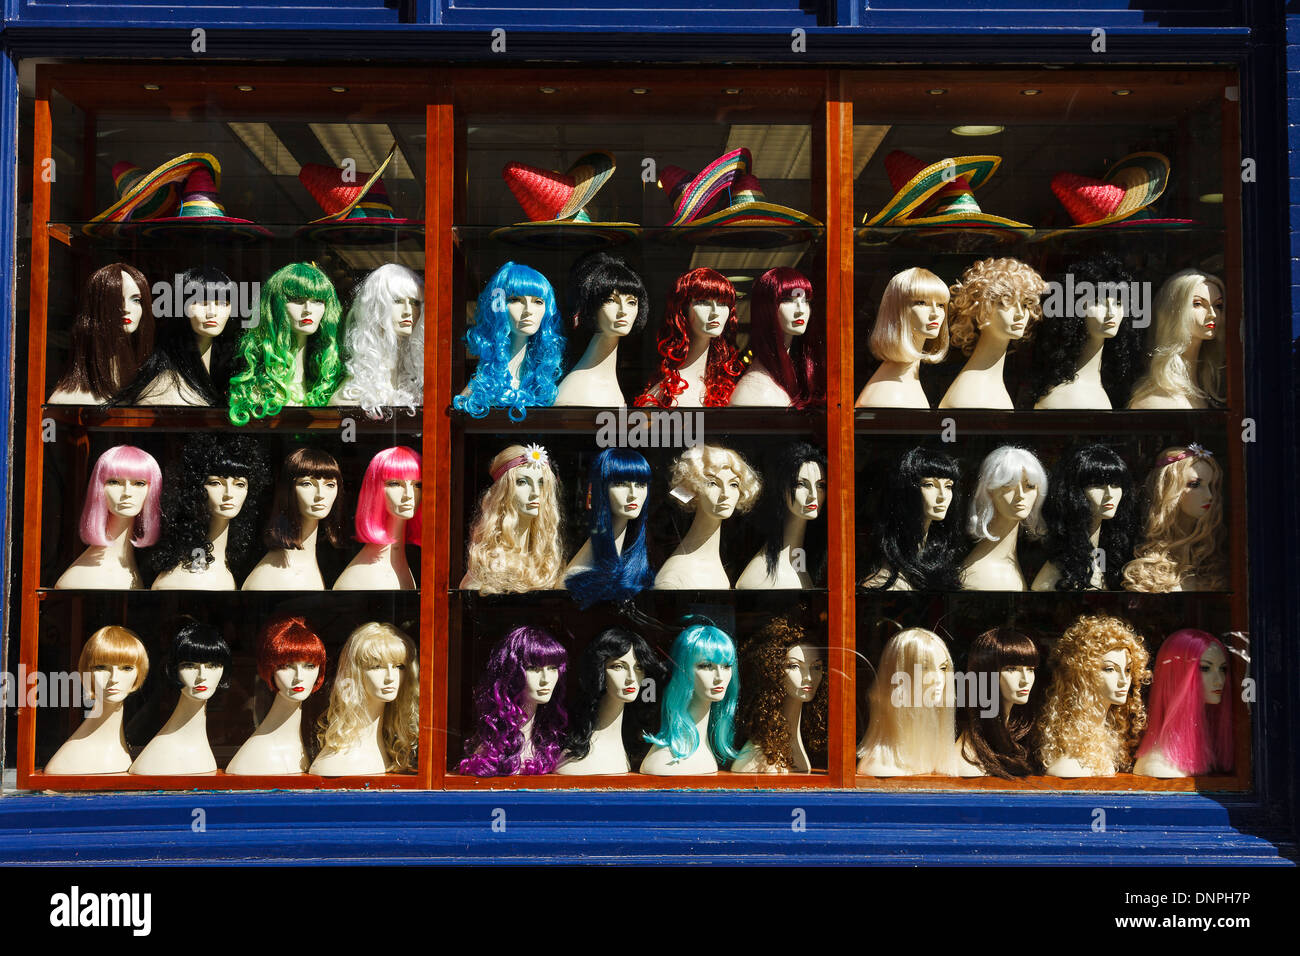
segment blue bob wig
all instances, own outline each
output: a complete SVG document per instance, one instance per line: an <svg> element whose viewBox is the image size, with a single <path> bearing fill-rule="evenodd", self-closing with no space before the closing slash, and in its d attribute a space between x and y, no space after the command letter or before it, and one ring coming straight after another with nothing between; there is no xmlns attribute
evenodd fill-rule
<svg viewBox="0 0 1300 956"><path fill-rule="evenodd" d="M734 643L724 631L710 624L693 624L681 630L671 647L672 673L662 701L660 732L658 736L646 735L646 740L655 745L668 748L676 759L684 759L694 753L700 744L699 736L689 710L694 691L694 672L698 663L707 662L735 667L737 659ZM708 726L709 745L720 765L734 758L739 754L733 743L735 717L739 695L739 676L734 672L722 700L711 705Z"/></svg>
<svg viewBox="0 0 1300 956"><path fill-rule="evenodd" d="M648 461L636 451L614 447L604 450L593 459L589 472L590 516L589 532L592 548L592 568L574 573L566 579L565 586L583 609L599 601L628 599L654 584L645 543L648 500L636 518L630 519L624 534L621 554L616 547L608 492L612 485L627 482L649 485L652 473Z"/></svg>

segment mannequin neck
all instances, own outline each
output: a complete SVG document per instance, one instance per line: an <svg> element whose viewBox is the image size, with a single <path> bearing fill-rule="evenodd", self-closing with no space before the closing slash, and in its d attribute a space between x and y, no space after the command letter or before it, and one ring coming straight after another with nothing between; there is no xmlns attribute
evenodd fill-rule
<svg viewBox="0 0 1300 956"><path fill-rule="evenodd" d="M108 745L110 741L118 741L124 751L126 747L123 717L125 699L111 702L92 701L91 715L84 718L70 739L84 740L93 737L103 741Z"/></svg>
<svg viewBox="0 0 1300 956"><path fill-rule="evenodd" d="M612 516L611 535L613 540L615 552L621 556L622 554L626 531L629 523L628 517L620 516Z"/></svg>
<svg viewBox="0 0 1300 956"><path fill-rule="evenodd" d="M1014 699L1004 699L1001 703L1001 718L1004 725L1008 724L1010 714L1015 705Z"/></svg>
<svg viewBox="0 0 1300 956"><path fill-rule="evenodd" d="M697 509L692 525L683 539L677 553L690 555L698 559L714 560L720 564L720 531L722 519L701 509Z"/></svg>
<svg viewBox="0 0 1300 956"><path fill-rule="evenodd" d="M928 534L933 520L926 516L923 520L922 533L920 540L920 544L918 548L918 555L924 547L928 539Z"/></svg>
<svg viewBox="0 0 1300 956"><path fill-rule="evenodd" d="M807 527L807 520L793 514L787 514L783 531L783 550L787 559L789 559L794 549L802 547Z"/></svg>
<svg viewBox="0 0 1300 956"><path fill-rule="evenodd" d="M319 527L319 520L314 517L300 515L300 548L296 549L308 556L314 561L316 552L317 538ZM293 554L295 549L291 549L286 553Z"/></svg>
<svg viewBox="0 0 1300 956"><path fill-rule="evenodd" d="M603 733L610 731L612 736L617 736L621 741L621 729L625 708L625 703L614 695L606 693L602 698L598 709L594 731L596 733Z"/></svg>
<svg viewBox="0 0 1300 956"><path fill-rule="evenodd" d="M920 360L907 362L883 361L872 376L872 380L883 381L894 381L905 384L919 384L919 374Z"/></svg>
<svg viewBox="0 0 1300 956"><path fill-rule="evenodd" d="M596 371L602 376L614 377L617 360L617 349L622 337L611 333L596 333L591 339L584 353L574 367L573 371L584 370Z"/></svg>
<svg viewBox="0 0 1300 956"><path fill-rule="evenodd" d="M525 536L529 533L534 522L534 515L516 508L515 510L517 520L516 529L516 535L521 537Z"/></svg>
<svg viewBox="0 0 1300 956"><path fill-rule="evenodd" d="M211 354L213 338L205 335L196 335L196 343L200 359L205 369L210 373L211 369Z"/></svg>
<svg viewBox="0 0 1300 956"><path fill-rule="evenodd" d="M109 543L101 548L102 556L101 564L114 564L134 570L135 566L134 548L131 542L131 531L134 519L115 514L110 514L106 526L106 533Z"/></svg>
<svg viewBox="0 0 1300 956"><path fill-rule="evenodd" d="M508 371L511 377L512 387L518 389L520 382L520 374L526 354L529 341L529 336L513 330L510 336L510 354L507 364Z"/></svg>
<svg viewBox="0 0 1300 956"><path fill-rule="evenodd" d="M1091 545L1095 549L1099 546L1100 532L1103 521L1100 515L1092 517L1090 524L1089 539Z"/></svg>
<svg viewBox="0 0 1300 956"><path fill-rule="evenodd" d="M783 333L783 347L787 354L788 354L792 345L794 337L792 333Z"/></svg>
<svg viewBox="0 0 1300 956"><path fill-rule="evenodd" d="M690 716L694 723L699 736L700 746L708 746L708 727L711 711L711 701L706 697L702 697L697 693L693 695L689 709Z"/></svg>
<svg viewBox="0 0 1300 956"><path fill-rule="evenodd" d="M206 700L199 700L185 693L182 693L170 718L158 735L184 734L202 737L206 742Z"/></svg>
<svg viewBox="0 0 1300 956"><path fill-rule="evenodd" d="M269 711L257 729L257 735L301 742L302 701L289 698L283 694L277 693Z"/></svg>
<svg viewBox="0 0 1300 956"><path fill-rule="evenodd" d="M714 339L704 335L692 335L690 347L686 358L679 370L679 375L686 379L703 380L707 365L710 349Z"/></svg>
<svg viewBox="0 0 1300 956"><path fill-rule="evenodd" d="M1003 375L1006 355L1010 340L999 336L992 335L986 330L979 338L971 356L963 369L970 371L986 371L995 373L1000 379Z"/></svg>
<svg viewBox="0 0 1300 956"><path fill-rule="evenodd" d="M1203 340L1194 337L1183 350L1182 357L1187 367L1187 371L1194 384L1196 384L1197 370L1199 355Z"/></svg>
<svg viewBox="0 0 1300 956"><path fill-rule="evenodd" d="M993 546L989 549L989 555L1008 556L1015 560L1019 532L1021 524L1018 520L1001 515L996 514L989 524L989 531L999 539L988 543Z"/></svg>
<svg viewBox="0 0 1300 956"><path fill-rule="evenodd" d="M306 392L305 363L307 348L308 334L301 332L294 332L294 346L292 359L293 379L296 386L304 393Z"/></svg>
<svg viewBox="0 0 1300 956"><path fill-rule="evenodd" d="M1090 383L1100 387L1101 383L1101 366L1105 342L1105 338L1101 336L1089 336L1080 355L1079 362L1074 381Z"/></svg>
<svg viewBox="0 0 1300 956"><path fill-rule="evenodd" d="M801 724L801 717L804 704L798 697L787 694L782 705L783 714L790 732L790 750L792 755L796 752L800 744Z"/></svg>
<svg viewBox="0 0 1300 956"><path fill-rule="evenodd" d="M219 566L224 566L226 561L226 550L231 519L217 515L212 515L209 522L208 539L212 546L212 560Z"/></svg>

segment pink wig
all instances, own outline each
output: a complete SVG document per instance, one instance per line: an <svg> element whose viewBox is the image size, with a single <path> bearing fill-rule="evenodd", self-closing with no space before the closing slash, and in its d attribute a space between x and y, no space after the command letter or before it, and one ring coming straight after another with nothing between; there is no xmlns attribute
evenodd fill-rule
<svg viewBox="0 0 1300 956"><path fill-rule="evenodd" d="M131 532L131 543L137 547L148 547L156 543L160 533L161 470L152 456L137 447L126 445L120 445L108 449L97 460L89 480L80 521L80 537L86 545L104 547L110 544L107 531L109 513L105 497L105 483L112 478L148 481L149 485L141 511L135 518Z"/></svg>
<svg viewBox="0 0 1300 956"><path fill-rule="evenodd" d="M1156 656L1148 709L1148 729L1138 751L1138 757L1157 747L1170 764L1189 775L1205 774L1213 770L1230 771L1233 765L1232 706L1229 681L1218 704L1205 704L1199 662L1208 647L1215 644L1230 659L1221 642L1205 631L1190 628L1176 631L1163 642Z"/></svg>
<svg viewBox="0 0 1300 956"><path fill-rule="evenodd" d="M422 459L417 452L407 446L396 446L379 452L372 459L367 468L360 492L355 523L357 539L366 544L388 545L394 543L387 530L387 512L385 498L385 482L391 480L403 481L408 480L420 481L422 474ZM417 506L414 516L407 522L405 538L408 543L419 545L421 538L421 509Z"/></svg>
<svg viewBox="0 0 1300 956"><path fill-rule="evenodd" d="M776 267L765 272L756 280L751 297L749 344L756 360L762 363L774 380L791 398L791 406L797 410L825 403L824 341L825 337L825 323L808 318L807 330L803 335L794 337L788 352L785 347L777 307L796 292L802 292L811 307L812 285L808 278L791 267Z"/></svg>

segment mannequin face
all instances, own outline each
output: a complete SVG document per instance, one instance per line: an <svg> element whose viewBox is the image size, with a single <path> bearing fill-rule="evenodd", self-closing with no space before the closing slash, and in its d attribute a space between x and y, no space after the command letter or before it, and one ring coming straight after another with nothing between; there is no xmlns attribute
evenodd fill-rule
<svg viewBox="0 0 1300 956"><path fill-rule="evenodd" d="M220 665L208 662L198 662L182 661L177 668L182 685L182 695L201 701L206 701L214 695L223 673L224 668Z"/></svg>
<svg viewBox="0 0 1300 956"><path fill-rule="evenodd" d="M794 492L787 497L787 507L794 516L808 520L816 519L819 515L826 496L827 482L820 466L817 462L805 462L798 471Z"/></svg>
<svg viewBox="0 0 1300 956"><path fill-rule="evenodd" d="M1036 302L1036 298L1008 292L1001 294L994 294L982 301L979 320L981 335L993 335L999 339L1015 340L1023 337L1033 306Z"/></svg>
<svg viewBox="0 0 1300 956"><path fill-rule="evenodd" d="M690 304L690 320L692 336L715 338L723 333L731 311L725 303L712 300L696 300Z"/></svg>
<svg viewBox="0 0 1300 956"><path fill-rule="evenodd" d="M208 475L205 479L204 486L207 497L209 513L211 516L231 519L239 515L248 493L248 481L245 477Z"/></svg>
<svg viewBox="0 0 1300 956"><path fill-rule="evenodd" d="M1210 510L1213 500L1213 494L1210 488L1212 473L1210 466L1202 460L1197 460L1193 466L1193 475L1188 476L1178 504L1180 513L1188 518L1197 519Z"/></svg>
<svg viewBox="0 0 1300 956"><path fill-rule="evenodd" d="M1125 704L1131 684L1128 652L1124 649L1114 649L1103 655L1099 671L1100 687L1103 698L1111 705Z"/></svg>
<svg viewBox="0 0 1300 956"><path fill-rule="evenodd" d="M1020 481L992 490L991 495L995 512L1001 517L1020 522L1025 520L1031 512L1037 500L1038 494L1038 487L1022 472Z"/></svg>
<svg viewBox="0 0 1300 956"><path fill-rule="evenodd" d="M781 300L777 307L778 320L782 333L787 336L793 336L802 335L807 329L811 309L806 293L801 289L795 289L788 297Z"/></svg>
<svg viewBox="0 0 1300 956"><path fill-rule="evenodd" d="M999 673L999 690L1003 705L1022 705L1027 702L1035 680L1035 668L1027 665L1001 669Z"/></svg>
<svg viewBox="0 0 1300 956"><path fill-rule="evenodd" d="M1107 520L1113 518L1122 499L1123 495L1122 489L1115 484L1105 486L1091 486L1086 488L1084 492L1091 509L1092 520Z"/></svg>
<svg viewBox="0 0 1300 956"><path fill-rule="evenodd" d="M609 485L607 493L611 515L617 518L633 519L642 514L647 494L647 486L644 482L618 481Z"/></svg>
<svg viewBox="0 0 1300 956"><path fill-rule="evenodd" d="M1120 302L1113 298L1096 301L1084 311L1086 333L1091 337L1112 338L1116 336L1125 317L1124 310Z"/></svg>
<svg viewBox="0 0 1300 956"><path fill-rule="evenodd" d="M511 503L522 517L533 518L540 514L542 495L547 480L544 471L537 465L518 466L510 472L508 478L512 483Z"/></svg>
<svg viewBox="0 0 1300 956"><path fill-rule="evenodd" d="M941 332L947 309L947 299L938 295L918 295L904 308L904 317L907 329L913 340L937 338Z"/></svg>
<svg viewBox="0 0 1300 956"><path fill-rule="evenodd" d="M318 678L320 669L317 664L299 660L274 670L274 679L278 694L292 701L301 701L310 696Z"/></svg>
<svg viewBox="0 0 1300 956"><path fill-rule="evenodd" d="M411 336L415 322L419 318L422 307L421 299L414 297L398 297L393 300L390 311L390 318L395 334L399 337Z"/></svg>
<svg viewBox="0 0 1300 956"><path fill-rule="evenodd" d="M301 517L322 520L329 515L338 493L338 482L334 478L311 476L302 476L295 480L294 489Z"/></svg>
<svg viewBox="0 0 1300 956"><path fill-rule="evenodd" d="M290 320L290 325L293 332L304 335L311 335L319 329L325 310L326 305L324 301L303 298L286 299L286 310Z"/></svg>
<svg viewBox="0 0 1300 956"><path fill-rule="evenodd" d="M630 332L638 316L639 304L637 296L616 291L601 305L597 313L597 326L600 333L623 336Z"/></svg>
<svg viewBox="0 0 1300 956"><path fill-rule="evenodd" d="M401 663L381 663L364 669L362 673L365 692L370 698L385 702L390 702L396 699L401 686L405 664Z"/></svg>
<svg viewBox="0 0 1300 956"><path fill-rule="evenodd" d="M122 310L122 320L124 330L128 335L134 333L139 326L143 312L143 304L141 290L133 278L127 272L121 271L123 305Z"/></svg>
<svg viewBox="0 0 1300 956"><path fill-rule="evenodd" d="M636 659L634 649L630 649L620 657L607 659L604 664L605 676L605 695L624 703L630 703L636 699L645 676L644 669Z"/></svg>
<svg viewBox="0 0 1300 956"><path fill-rule="evenodd" d="M149 482L145 480L120 477L110 477L105 481L104 490L108 510L110 514L128 518L132 518L140 514L148 492Z"/></svg>
<svg viewBox="0 0 1300 956"><path fill-rule="evenodd" d="M513 331L519 335L530 336L537 332L544 317L546 305L543 299L535 296L516 295L510 297L507 301L507 309Z"/></svg>
<svg viewBox="0 0 1300 956"><path fill-rule="evenodd" d="M1228 666L1225 654L1219 645L1211 644L1204 651L1199 662L1205 704L1220 704L1228 674Z"/></svg>
<svg viewBox="0 0 1300 956"><path fill-rule="evenodd" d="M803 702L810 701L815 696L824 676L824 663L819 651L811 645L796 645L787 652L783 667L785 678L785 693L787 697L795 698Z"/></svg>
<svg viewBox="0 0 1300 956"><path fill-rule="evenodd" d="M526 667L525 674L527 699L534 704L545 704L551 700L559 675L559 669L553 665Z"/></svg>
<svg viewBox="0 0 1300 956"><path fill-rule="evenodd" d="M947 478L935 477L923 477L920 481L920 488L924 506L925 519L932 521L943 521L953 498L953 481Z"/></svg>
<svg viewBox="0 0 1300 956"><path fill-rule="evenodd" d="M1222 324L1224 304L1223 296L1218 286L1202 280L1195 286L1190 307L1192 312L1191 334L1193 339L1208 340L1215 338L1217 327Z"/></svg>
<svg viewBox="0 0 1300 956"><path fill-rule="evenodd" d="M732 665L703 661L696 664L694 675L694 697L714 703L723 699L732 677Z"/></svg>
<svg viewBox="0 0 1300 956"><path fill-rule="evenodd" d="M705 494L698 502L697 509L703 509L708 513L722 519L729 518L733 513L740 494L740 482L738 476L728 468L722 468L715 474L706 473L705 477L706 481Z"/></svg>
<svg viewBox="0 0 1300 956"><path fill-rule="evenodd" d="M953 676L952 671L953 667L951 659L946 656L936 660L929 660L925 663L922 678L922 706L941 707L950 700L949 691Z"/></svg>
<svg viewBox="0 0 1300 956"><path fill-rule="evenodd" d="M189 302L184 308L192 330L198 337L213 338L219 336L226 326L232 311L229 300L214 296L200 296L198 301Z"/></svg>
<svg viewBox="0 0 1300 956"><path fill-rule="evenodd" d="M134 664L98 664L93 666L90 675L92 692L95 701L107 704L120 703L135 690L139 672Z"/></svg>
<svg viewBox="0 0 1300 956"><path fill-rule="evenodd" d="M404 520L408 520L413 517L420 501L423 483L419 480L407 479L403 480L395 479L387 479L384 486L385 504L388 513Z"/></svg>

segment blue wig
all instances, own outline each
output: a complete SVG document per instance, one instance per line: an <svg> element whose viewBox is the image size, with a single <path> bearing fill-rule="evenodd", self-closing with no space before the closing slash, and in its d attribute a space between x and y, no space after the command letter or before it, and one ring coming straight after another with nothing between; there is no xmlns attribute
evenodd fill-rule
<svg viewBox="0 0 1300 956"><path fill-rule="evenodd" d="M590 538L592 546L592 565L590 569L576 572L565 580L565 586L584 610L597 601L629 599L653 584L645 542L648 500L637 517L628 521L621 554L616 550L608 491L611 485L621 482L638 482L650 486L651 470L646 458L634 451L614 447L605 449L592 462L589 473Z"/></svg>
<svg viewBox="0 0 1300 956"><path fill-rule="evenodd" d="M531 267L507 262L492 276L479 296L475 324L465 333L468 349L479 361L468 387L468 394L455 396L453 407L477 418L484 417L493 407L506 407L512 421L522 421L526 415L526 406L549 406L553 404L561 375L565 341L553 290L546 278ZM537 332L530 337L519 373L519 387L514 388L508 366L512 328L507 303L514 296L538 297L545 303L545 312Z"/></svg>
<svg viewBox="0 0 1300 956"><path fill-rule="evenodd" d="M735 667L737 658L735 647L730 637L716 626L697 624L681 630L671 648L672 674L662 701L660 732L658 736L646 735L646 740L657 746L667 747L676 759L684 759L694 753L701 743L689 710L694 691L694 671L700 662L716 663ZM739 694L739 675L734 673L722 700L711 705L708 726L709 743L715 757L720 764L735 758L739 752L733 747L734 722Z"/></svg>

